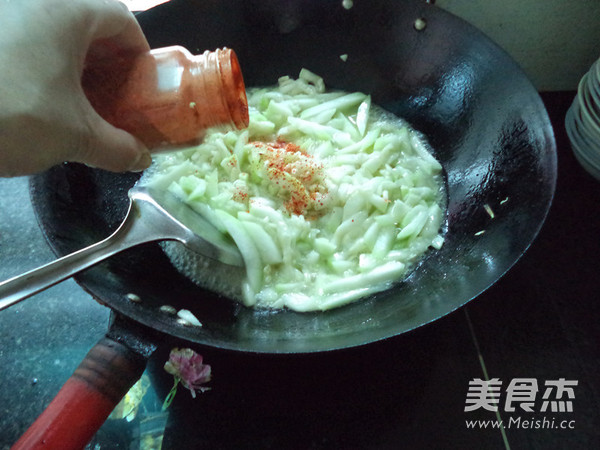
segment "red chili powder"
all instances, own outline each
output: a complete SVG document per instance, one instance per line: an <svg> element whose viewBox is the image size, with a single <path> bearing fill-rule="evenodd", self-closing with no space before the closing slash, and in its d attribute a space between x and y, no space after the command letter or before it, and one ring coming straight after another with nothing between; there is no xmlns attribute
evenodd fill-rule
<svg viewBox="0 0 600 450"><path fill-rule="evenodd" d="M281 191L288 196L284 201L284 205L289 214L303 215L308 218L316 218L319 214L317 205L321 206L323 197L328 193L322 182L324 178L324 167L322 163L315 160L314 156L306 152L298 145L278 139L275 143L267 143L256 141L251 143L261 151L260 155L265 164L269 178L274 183L279 186Z"/></svg>

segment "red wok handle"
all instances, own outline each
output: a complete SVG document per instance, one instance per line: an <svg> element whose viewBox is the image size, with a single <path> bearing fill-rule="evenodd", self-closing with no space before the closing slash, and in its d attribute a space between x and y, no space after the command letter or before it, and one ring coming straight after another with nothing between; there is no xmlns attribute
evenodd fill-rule
<svg viewBox="0 0 600 450"><path fill-rule="evenodd" d="M15 444L11 450L48 449L73 450L83 449L89 442L121 399L141 376L146 366L147 361L154 347L140 351L143 347L128 345L128 342L117 341L109 335L100 340L90 351L47 408Z"/></svg>

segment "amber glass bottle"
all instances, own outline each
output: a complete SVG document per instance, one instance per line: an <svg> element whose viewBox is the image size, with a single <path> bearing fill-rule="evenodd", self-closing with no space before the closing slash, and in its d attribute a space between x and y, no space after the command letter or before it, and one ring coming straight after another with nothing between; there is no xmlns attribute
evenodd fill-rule
<svg viewBox="0 0 600 450"><path fill-rule="evenodd" d="M233 50L225 48L195 56L182 47L174 46L154 50L140 54L122 56L115 59L96 61L92 64L87 64L83 71L82 84L87 97L94 108L108 122L135 135L150 148L171 147L200 141L207 128L220 125L240 129L248 126L248 106L243 78L237 58Z"/></svg>

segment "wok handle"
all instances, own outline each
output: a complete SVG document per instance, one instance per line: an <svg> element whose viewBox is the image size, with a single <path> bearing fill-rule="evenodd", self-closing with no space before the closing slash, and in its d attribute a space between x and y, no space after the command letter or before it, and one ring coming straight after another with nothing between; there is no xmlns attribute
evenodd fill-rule
<svg viewBox="0 0 600 450"><path fill-rule="evenodd" d="M11 450L49 449L76 450L84 448L104 422L121 399L141 376L145 368L149 355L142 354L107 336L101 339L90 351L47 408L15 444Z"/></svg>

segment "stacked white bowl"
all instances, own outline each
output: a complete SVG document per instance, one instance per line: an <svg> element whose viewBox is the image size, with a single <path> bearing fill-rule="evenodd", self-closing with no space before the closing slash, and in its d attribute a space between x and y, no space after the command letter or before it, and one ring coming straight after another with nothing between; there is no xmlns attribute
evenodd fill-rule
<svg viewBox="0 0 600 450"><path fill-rule="evenodd" d="M577 94L571 106L567 112L565 120L565 126L575 156L584 169L600 181L600 58L592 65L590 69L582 78L578 86Z"/></svg>

